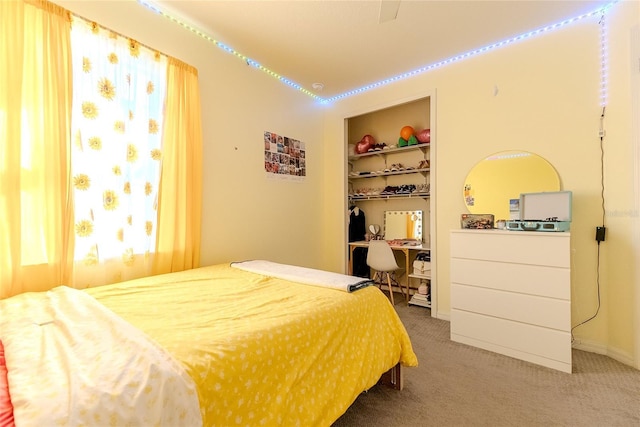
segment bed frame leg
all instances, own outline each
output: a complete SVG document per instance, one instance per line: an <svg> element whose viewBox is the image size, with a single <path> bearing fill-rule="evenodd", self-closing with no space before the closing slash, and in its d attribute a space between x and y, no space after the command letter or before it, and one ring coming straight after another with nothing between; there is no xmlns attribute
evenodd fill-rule
<svg viewBox="0 0 640 427"><path fill-rule="evenodd" d="M380 384L391 387L397 390L403 390L403 381L402 368L400 363L399 363L383 374L378 382Z"/></svg>

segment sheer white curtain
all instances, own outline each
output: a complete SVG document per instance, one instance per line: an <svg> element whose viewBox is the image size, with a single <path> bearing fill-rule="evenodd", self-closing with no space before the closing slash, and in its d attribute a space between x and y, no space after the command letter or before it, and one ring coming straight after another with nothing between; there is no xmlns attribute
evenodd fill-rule
<svg viewBox="0 0 640 427"><path fill-rule="evenodd" d="M140 45L137 41L122 36L91 22L74 16L71 37L72 43L74 92L72 122L72 173L75 207L75 247L74 284L79 287L95 286L145 276L151 274L156 241L157 223L157 204L162 153L161 148L161 131L163 127L163 109L166 87L167 57Z"/></svg>

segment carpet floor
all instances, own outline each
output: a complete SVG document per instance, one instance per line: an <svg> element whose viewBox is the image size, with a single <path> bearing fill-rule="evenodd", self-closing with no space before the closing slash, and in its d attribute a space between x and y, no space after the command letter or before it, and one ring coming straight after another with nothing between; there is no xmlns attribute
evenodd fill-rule
<svg viewBox="0 0 640 427"><path fill-rule="evenodd" d="M605 356L573 349L573 373L569 374L451 341L449 322L430 317L429 309L397 303L396 308L410 336L420 366L413 368L404 368L404 389L400 391L378 385L359 396L342 417L334 423L332 427L367 426L401 427L406 426L586 426L594 427L640 426L640 371Z"/></svg>

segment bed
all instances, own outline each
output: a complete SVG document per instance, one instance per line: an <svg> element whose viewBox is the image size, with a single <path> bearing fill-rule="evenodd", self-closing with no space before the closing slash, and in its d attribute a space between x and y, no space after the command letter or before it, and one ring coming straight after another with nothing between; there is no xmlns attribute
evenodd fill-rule
<svg viewBox="0 0 640 427"><path fill-rule="evenodd" d="M0 344L5 347L0 356L15 425L175 425L186 426L275 425L328 426L344 413L358 395L386 377L399 389L400 367L418 365L406 331L392 305L379 289L360 278L264 261L215 265L78 291L62 286L47 292L24 294L0 301ZM0 368L0 406L3 401Z"/></svg>

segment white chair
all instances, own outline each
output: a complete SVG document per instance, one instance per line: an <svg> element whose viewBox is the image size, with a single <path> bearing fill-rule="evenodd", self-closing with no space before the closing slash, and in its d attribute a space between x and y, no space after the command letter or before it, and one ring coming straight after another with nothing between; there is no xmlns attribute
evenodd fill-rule
<svg viewBox="0 0 640 427"><path fill-rule="evenodd" d="M374 280L380 288L383 283L383 276L386 276L386 284L389 290L389 294L392 305L394 305L394 299L392 283L396 283L403 294L404 292L402 288L392 276L396 271L400 270L394 255L393 251L389 245L385 240L373 240L369 242L366 264L375 271Z"/></svg>

